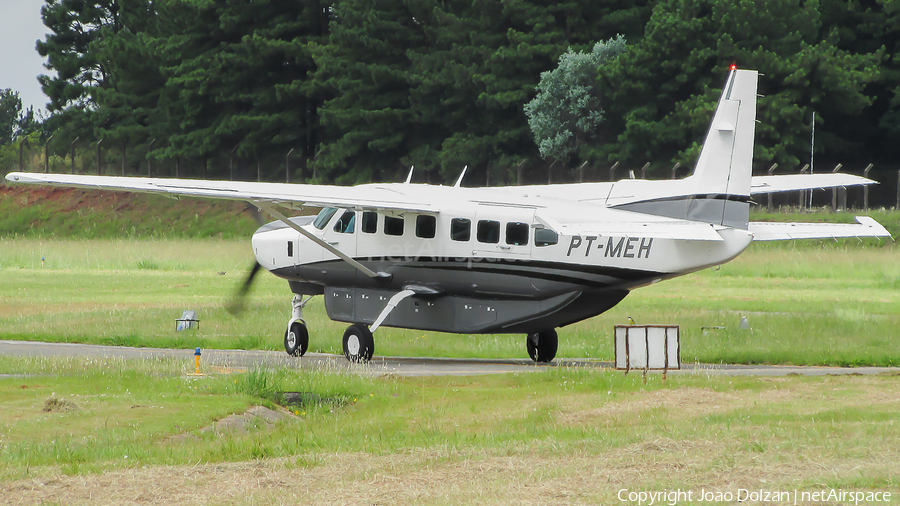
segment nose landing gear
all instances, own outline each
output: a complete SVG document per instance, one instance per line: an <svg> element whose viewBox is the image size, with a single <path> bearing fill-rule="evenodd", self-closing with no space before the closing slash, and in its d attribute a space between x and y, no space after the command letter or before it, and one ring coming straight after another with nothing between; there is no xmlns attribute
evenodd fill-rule
<svg viewBox="0 0 900 506"><path fill-rule="evenodd" d="M302 311L311 298L311 296L304 300L301 296L295 294L292 299L292 317L285 332L284 343L285 349L288 354L292 356L303 356L308 349L309 337L305 322L302 317Z"/></svg>

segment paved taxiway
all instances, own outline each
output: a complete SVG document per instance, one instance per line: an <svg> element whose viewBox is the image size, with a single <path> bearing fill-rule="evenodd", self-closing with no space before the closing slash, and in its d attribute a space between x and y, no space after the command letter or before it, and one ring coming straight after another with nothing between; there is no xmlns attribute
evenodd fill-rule
<svg viewBox="0 0 900 506"><path fill-rule="evenodd" d="M551 367L614 368L614 363L593 360L559 359L548 365L536 365L526 359L450 359L432 358L376 357L368 364L349 364L343 356L311 353L301 358L290 357L283 352L252 350L209 350L202 350L202 367L222 370L245 369L260 365L285 366L301 369L308 368L322 368L334 370L352 370L372 375L424 376L493 374L535 372ZM0 355L44 357L81 357L143 359L165 358L186 360L193 367L195 350L120 347L64 343L29 342L0 340ZM900 374L900 368L874 367L841 367L683 364L683 368L668 374L734 375L741 376L781 376L796 374L809 376L855 374Z"/></svg>

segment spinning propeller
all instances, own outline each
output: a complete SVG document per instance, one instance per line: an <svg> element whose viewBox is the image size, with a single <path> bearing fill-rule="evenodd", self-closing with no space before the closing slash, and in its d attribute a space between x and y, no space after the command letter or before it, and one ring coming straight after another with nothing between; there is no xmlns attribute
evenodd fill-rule
<svg viewBox="0 0 900 506"><path fill-rule="evenodd" d="M254 261L253 265L248 273L244 281L235 293L231 301L226 304L226 310L234 316L239 316L245 308L247 295L257 274L258 274L262 267L258 261ZM265 218L257 207L248 203L247 208L252 212L254 217L260 226L267 224Z"/></svg>

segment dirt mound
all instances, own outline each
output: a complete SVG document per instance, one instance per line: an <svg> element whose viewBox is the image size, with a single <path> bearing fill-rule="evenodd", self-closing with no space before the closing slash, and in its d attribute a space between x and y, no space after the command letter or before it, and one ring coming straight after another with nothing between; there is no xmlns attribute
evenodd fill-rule
<svg viewBox="0 0 900 506"><path fill-rule="evenodd" d="M43 412L71 412L81 410L75 403L59 398L51 397L45 401Z"/></svg>

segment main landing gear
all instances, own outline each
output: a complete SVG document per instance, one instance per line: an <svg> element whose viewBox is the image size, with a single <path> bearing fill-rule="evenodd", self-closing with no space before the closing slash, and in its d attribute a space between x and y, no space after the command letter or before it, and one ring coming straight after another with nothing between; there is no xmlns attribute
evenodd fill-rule
<svg viewBox="0 0 900 506"><path fill-rule="evenodd" d="M342 343L343 352L348 361L356 363L363 362L367 362L372 358L374 350L374 339L369 327L363 324L355 324L348 327L343 336Z"/></svg>
<svg viewBox="0 0 900 506"><path fill-rule="evenodd" d="M556 331L552 329L550 330L528 334L526 341L526 345L530 358L537 363L549 363L554 359L558 348L558 335Z"/></svg>

